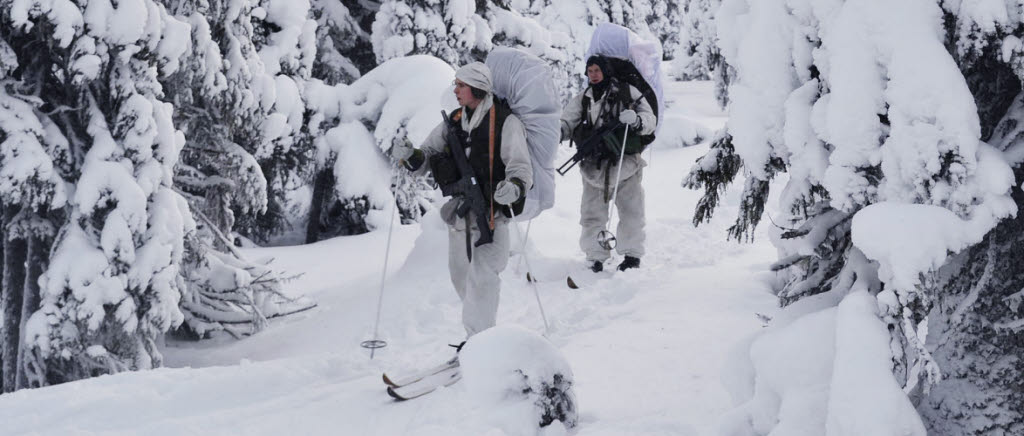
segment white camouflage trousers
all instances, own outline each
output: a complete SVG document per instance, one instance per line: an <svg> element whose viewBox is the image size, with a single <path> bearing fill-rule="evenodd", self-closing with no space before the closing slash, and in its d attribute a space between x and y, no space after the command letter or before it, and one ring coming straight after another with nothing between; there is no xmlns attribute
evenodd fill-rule
<svg viewBox="0 0 1024 436"><path fill-rule="evenodd" d="M617 171L617 161L607 161L598 166L592 163L584 163L580 169L583 180L583 193L580 222L582 229L579 242L588 262L605 261L610 257L610 251L600 246L598 242L598 235L605 227L609 219L607 199L610 200L615 188L614 182ZM622 255L640 258L644 255L645 229L645 201L642 183L642 170L646 163L639 154L624 155L618 191L615 200L619 221L615 230L616 242L615 250Z"/></svg>
<svg viewBox="0 0 1024 436"><path fill-rule="evenodd" d="M506 268L509 258L510 243L507 218L503 216L495 216L495 228L493 234L493 242L472 248L472 262L467 258L466 247L465 221L461 219L449 227L449 269L451 281L463 304L462 319L468 337L494 326L499 302L500 284L499 274ZM479 233L474 222L471 229L471 243L477 240Z"/></svg>

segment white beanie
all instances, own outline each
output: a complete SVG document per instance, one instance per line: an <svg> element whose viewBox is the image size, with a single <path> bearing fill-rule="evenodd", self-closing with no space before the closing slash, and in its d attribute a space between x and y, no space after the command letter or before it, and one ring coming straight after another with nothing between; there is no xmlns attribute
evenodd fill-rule
<svg viewBox="0 0 1024 436"><path fill-rule="evenodd" d="M455 78L474 88L482 90L488 93L492 93L492 81L490 69L487 65L481 62L474 62L463 66L456 71Z"/></svg>

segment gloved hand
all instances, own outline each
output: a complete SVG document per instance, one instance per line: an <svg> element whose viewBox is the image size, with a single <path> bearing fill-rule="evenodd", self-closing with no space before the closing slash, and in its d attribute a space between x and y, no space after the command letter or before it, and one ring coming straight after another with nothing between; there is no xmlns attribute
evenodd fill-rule
<svg viewBox="0 0 1024 436"><path fill-rule="evenodd" d="M571 129L569 129L567 124L563 123L562 123L559 142L563 142L569 139L570 139L571 133Z"/></svg>
<svg viewBox="0 0 1024 436"><path fill-rule="evenodd" d="M639 118L636 112L632 109L628 109L621 112L619 116L619 121L626 125L633 127L638 127Z"/></svg>
<svg viewBox="0 0 1024 436"><path fill-rule="evenodd" d="M506 180L502 180L497 184L494 196L495 201L503 205L509 205L519 200L521 193L521 189L516 183Z"/></svg>
<svg viewBox="0 0 1024 436"><path fill-rule="evenodd" d="M392 146L391 155L396 159L404 161L409 159L413 154L415 150L412 145L406 137L402 141Z"/></svg>

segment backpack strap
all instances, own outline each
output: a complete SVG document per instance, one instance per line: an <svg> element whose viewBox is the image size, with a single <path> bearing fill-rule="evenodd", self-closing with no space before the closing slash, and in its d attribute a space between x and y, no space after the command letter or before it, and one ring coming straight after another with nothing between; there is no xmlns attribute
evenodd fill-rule
<svg viewBox="0 0 1024 436"><path fill-rule="evenodd" d="M623 82L619 82L618 91L618 97L620 105L622 105L622 110L631 109L629 106L633 101L633 99L630 90L630 84Z"/></svg>
<svg viewBox="0 0 1024 436"><path fill-rule="evenodd" d="M591 103L591 97L584 94L582 101L582 114L584 118L583 122L589 123L590 116L589 111Z"/></svg>

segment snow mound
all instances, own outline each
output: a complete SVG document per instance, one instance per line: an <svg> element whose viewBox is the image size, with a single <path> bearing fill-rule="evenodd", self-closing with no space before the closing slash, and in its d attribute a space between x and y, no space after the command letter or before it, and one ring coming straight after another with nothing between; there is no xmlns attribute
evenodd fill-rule
<svg viewBox="0 0 1024 436"><path fill-rule="evenodd" d="M878 317L878 300L861 288L844 297L837 307L819 308L821 304L788 306L774 321L772 325L745 343L747 363L729 365L723 375L738 406L723 419L719 434L725 436L780 434L812 436L842 436L865 435L892 436L923 436L925 432L920 418L891 371L892 356L886 324ZM831 300L835 294L820 299Z"/></svg>
<svg viewBox="0 0 1024 436"><path fill-rule="evenodd" d="M474 404L494 410L500 410L505 415L500 419L512 421L514 426L520 426L522 421L536 422L542 428L557 421L565 428L574 427L578 420L573 382L573 374L564 356L545 338L525 328L507 325L494 327L471 337L459 355L467 398Z"/></svg>
<svg viewBox="0 0 1024 436"><path fill-rule="evenodd" d="M714 135L714 132L706 126L683 116L666 114L658 124L662 126L656 140L651 145L652 148L666 149L687 147L695 145L711 139Z"/></svg>

